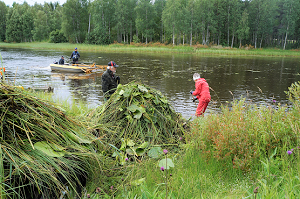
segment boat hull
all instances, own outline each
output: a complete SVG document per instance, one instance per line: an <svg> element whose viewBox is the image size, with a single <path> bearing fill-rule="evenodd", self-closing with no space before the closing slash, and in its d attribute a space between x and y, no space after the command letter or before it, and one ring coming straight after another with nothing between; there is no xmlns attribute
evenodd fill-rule
<svg viewBox="0 0 300 199"><path fill-rule="evenodd" d="M75 64L70 65L64 64L66 65L54 64L50 64L50 67L52 71L68 72L75 73L82 73L89 72L96 69L103 68L101 65L101 67L96 65L91 65Z"/></svg>

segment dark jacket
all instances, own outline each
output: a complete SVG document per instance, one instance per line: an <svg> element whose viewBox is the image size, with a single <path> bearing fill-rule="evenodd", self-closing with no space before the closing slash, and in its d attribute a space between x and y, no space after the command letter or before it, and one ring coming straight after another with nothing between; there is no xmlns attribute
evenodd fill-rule
<svg viewBox="0 0 300 199"><path fill-rule="evenodd" d="M64 64L64 59L61 58L59 61L59 64L62 65Z"/></svg>
<svg viewBox="0 0 300 199"><path fill-rule="evenodd" d="M77 59L77 61L80 56L79 52L77 51L73 51L70 57L70 59L74 58L72 59ZM78 56L75 56L76 55Z"/></svg>
<svg viewBox="0 0 300 199"><path fill-rule="evenodd" d="M118 77L114 75L112 71L108 69L103 73L102 78L102 88L104 95L105 98L107 99L111 98L110 97L115 91L118 85L118 80L117 82Z"/></svg>

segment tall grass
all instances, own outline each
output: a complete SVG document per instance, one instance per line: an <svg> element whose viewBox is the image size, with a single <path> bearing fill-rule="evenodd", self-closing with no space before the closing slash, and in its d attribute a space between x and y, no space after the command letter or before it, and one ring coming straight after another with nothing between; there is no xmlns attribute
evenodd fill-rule
<svg viewBox="0 0 300 199"><path fill-rule="evenodd" d="M257 106L246 100L234 101L230 107L223 107L221 113L213 114L195 119L191 128L191 132L186 132L178 147L174 145L169 148L168 158L173 160L175 167L168 170L168 180L167 184L168 194L167 198L256 198L293 198L300 198L300 168L300 144L299 140L300 126L300 83L295 83L288 89L287 94L293 105L292 109L275 102ZM122 198L166 198L166 190L164 174L157 165L160 158L152 159L145 157L136 162L126 162L122 167L114 161L106 157L110 161L106 164L102 163L100 170L95 165L91 168L94 174L93 179L88 183L87 192L91 194L93 198L103 198L107 197ZM80 106L75 106L69 109L75 112L77 116L84 117L85 113ZM256 187L259 193L253 193ZM101 187L99 193L97 187ZM102 151L104 157L106 152ZM87 198L86 194L83 198Z"/></svg>
<svg viewBox="0 0 300 199"><path fill-rule="evenodd" d="M70 118L54 104L49 101L38 98L32 93L26 92L18 88L2 83L0 85L1 125L0 124L1 169L1 178L0 184L2 196L4 191L4 195L9 198L26 198L40 194L45 198L58 197L62 191L66 191L66 186L73 191L74 196L81 193L77 190L78 185L81 185L78 175L86 177L88 171L92 171L91 167L97 166L99 168L103 158L94 151L102 143L92 135L83 124L76 120ZM73 195L69 191L67 195ZM62 182L61 178L65 179Z"/></svg>
<svg viewBox="0 0 300 199"><path fill-rule="evenodd" d="M231 109L224 107L220 113L198 118L194 120L191 132L185 134L186 143L181 145L180 150L173 148L170 152L175 165L168 173L172 174L168 180L169 194L167 198L276 198L300 198L300 167L300 144L299 140L300 128L300 86L299 82L292 85L287 93L290 100L293 104L292 108L288 108L275 102L257 107L249 102L242 100L233 102ZM139 164L132 172L129 179L125 182L126 194L120 185L118 198L126 196L125 198L165 198L165 191L164 182L158 166L158 160L152 159ZM135 179L147 178L143 184L138 186L129 186Z"/></svg>
<svg viewBox="0 0 300 199"><path fill-rule="evenodd" d="M25 48L34 49L61 50L68 51L78 47L80 51L93 52L124 52L147 53L190 53L198 55L211 55L234 56L268 56L272 57L276 56L299 57L300 53L298 49L294 50L283 50L274 48L270 49L261 49L245 48L241 49L218 46L207 47L207 46L198 44L190 46L188 45L179 45L175 46L171 45L167 45L159 43L153 43L143 44L139 43L125 44L116 43L108 45L77 44L66 43L62 43L54 44L56 43L36 42L32 42L30 43L0 43L0 47L13 48Z"/></svg>

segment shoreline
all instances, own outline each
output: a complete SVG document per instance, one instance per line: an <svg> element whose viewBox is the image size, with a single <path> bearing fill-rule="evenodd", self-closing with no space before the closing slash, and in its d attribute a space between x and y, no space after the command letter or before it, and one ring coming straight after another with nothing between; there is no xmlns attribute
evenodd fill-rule
<svg viewBox="0 0 300 199"><path fill-rule="evenodd" d="M92 52L98 51L111 53L116 52L123 52L146 53L175 53L182 54L205 55L209 55L216 56L214 55L231 56L243 56L247 57L251 56L266 57L296 57L300 56L300 50L296 49L291 50L269 49L243 49L231 48L219 46L215 46L209 47L201 45L195 45L191 46L187 45L181 45L177 46L167 45L156 43L143 44L139 43L133 44L118 44L103 45L81 44L59 43L36 42L16 43L8 43L0 42L0 47L5 48L16 48L46 50L65 50L67 51L76 47L80 48L81 51Z"/></svg>

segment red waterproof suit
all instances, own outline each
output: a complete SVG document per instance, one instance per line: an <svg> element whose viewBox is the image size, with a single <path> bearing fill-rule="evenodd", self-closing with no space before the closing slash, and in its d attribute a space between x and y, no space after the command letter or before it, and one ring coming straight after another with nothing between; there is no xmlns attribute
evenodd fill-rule
<svg viewBox="0 0 300 199"><path fill-rule="evenodd" d="M199 101L199 103L196 112L196 116L201 116L205 111L207 107L209 102L210 102L211 98L209 90L209 86L205 79L203 78L199 78L201 79L197 79L195 83L195 90L193 93L194 97L195 95Z"/></svg>

